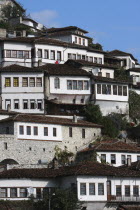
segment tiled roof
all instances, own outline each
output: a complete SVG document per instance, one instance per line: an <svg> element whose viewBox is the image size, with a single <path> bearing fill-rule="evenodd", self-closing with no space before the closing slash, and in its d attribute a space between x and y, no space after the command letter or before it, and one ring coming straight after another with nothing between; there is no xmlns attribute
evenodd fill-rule
<svg viewBox="0 0 140 210"><path fill-rule="evenodd" d="M77 68L64 64L47 64L45 65L40 67L41 69L46 70L46 73L47 71L49 75L53 75L66 76L91 76L91 74L86 71L82 69Z"/></svg>
<svg viewBox="0 0 140 210"><path fill-rule="evenodd" d="M61 36L70 35L74 35L85 38L90 39L92 38L89 37L84 35L78 34L72 31L59 31L57 32L53 33L55 32L49 33L48 32L48 37L52 38L51 37Z"/></svg>
<svg viewBox="0 0 140 210"><path fill-rule="evenodd" d="M104 77L98 76L94 76L93 74L93 79L98 82L99 80L99 82L112 83L126 84L129 84L131 82L127 81L118 79L114 78L115 79L111 78Z"/></svg>
<svg viewBox="0 0 140 210"><path fill-rule="evenodd" d="M140 72L140 68L132 68L125 71L134 72Z"/></svg>
<svg viewBox="0 0 140 210"><path fill-rule="evenodd" d="M1 120L0 123L11 121L16 122L22 122L37 123L54 124L68 126L85 127L94 127L99 128L103 126L99 125L82 120L78 120L77 123L73 122L73 120L72 119L60 118L54 117L50 117L43 115L27 114L18 114L18 115Z"/></svg>
<svg viewBox="0 0 140 210"><path fill-rule="evenodd" d="M120 68L114 65L106 64L100 64L91 62L84 60L72 60L70 59L65 63L67 64L71 65L69 64L73 65L76 64L74 65L81 66L86 66L97 67L111 69L115 69Z"/></svg>
<svg viewBox="0 0 140 210"><path fill-rule="evenodd" d="M125 52L118 50L114 50L107 53L110 55L115 56L130 56L133 60L137 61L137 59L135 59L133 55L130 53Z"/></svg>
<svg viewBox="0 0 140 210"><path fill-rule="evenodd" d="M100 152L123 152L130 153L128 152L133 153L140 153L140 147L139 147L135 144L130 144L117 140L111 140L107 141L101 141L101 142L94 145L90 148L87 148L79 152L97 151Z"/></svg>
<svg viewBox="0 0 140 210"><path fill-rule="evenodd" d="M61 167L58 169L49 169L51 168L45 169L47 168L39 169L13 169L5 171L1 173L0 174L0 179L25 178L32 178L36 179L49 178L53 178L65 176L80 176L78 175L86 176L90 175L91 176L103 176L124 177L140 177L140 171L131 170L126 168L125 170L121 168L117 168L106 164L102 164L97 162L84 162L86 163L81 163L76 165Z"/></svg>
<svg viewBox="0 0 140 210"><path fill-rule="evenodd" d="M22 73L27 72L42 72L44 71L40 68L42 67L33 67L35 68L31 67L22 66L14 64L13 65L2 67L0 68L0 72L24 72Z"/></svg>
<svg viewBox="0 0 140 210"><path fill-rule="evenodd" d="M104 52L96 49L92 49L94 48L84 46L71 43L61 41L56 39L52 39L45 37L17 37L15 38L0 38L0 42L6 41L7 42L23 42L33 44L43 44L56 46L60 46L68 48L82 49L86 50L90 52L95 52L100 54L104 54Z"/></svg>
<svg viewBox="0 0 140 210"><path fill-rule="evenodd" d="M79 30L85 33L87 33L89 32L76 26L67 26L69 27L55 28L51 28L47 29L47 32L50 33L61 31L65 31L74 30Z"/></svg>
<svg viewBox="0 0 140 210"><path fill-rule="evenodd" d="M0 109L0 115L17 115L19 113L17 112L11 111Z"/></svg>

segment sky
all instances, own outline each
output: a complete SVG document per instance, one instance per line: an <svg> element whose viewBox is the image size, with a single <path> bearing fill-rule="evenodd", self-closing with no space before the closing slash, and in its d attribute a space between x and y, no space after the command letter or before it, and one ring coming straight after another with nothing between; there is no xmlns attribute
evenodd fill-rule
<svg viewBox="0 0 140 210"><path fill-rule="evenodd" d="M48 27L63 27L72 25L73 26L77 26L86 30L90 32L88 35L94 39L94 43L100 43L105 51L110 50L118 49L127 52L131 53L140 61L140 0L78 0L42 0L18 0L27 10L27 14L31 14L31 17Z"/></svg>

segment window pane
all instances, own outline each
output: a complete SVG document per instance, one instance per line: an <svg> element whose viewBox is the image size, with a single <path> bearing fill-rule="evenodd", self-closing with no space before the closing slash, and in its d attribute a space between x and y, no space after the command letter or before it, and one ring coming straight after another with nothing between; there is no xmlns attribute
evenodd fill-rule
<svg viewBox="0 0 140 210"><path fill-rule="evenodd" d="M31 135L31 127L29 126L27 126L27 135Z"/></svg>
<svg viewBox="0 0 140 210"><path fill-rule="evenodd" d="M11 78L5 78L5 87L11 87Z"/></svg>
<svg viewBox="0 0 140 210"><path fill-rule="evenodd" d="M139 186L133 186L133 196L138 197L139 195Z"/></svg>
<svg viewBox="0 0 140 210"><path fill-rule="evenodd" d="M67 82L67 88L68 90L72 90L72 82L73 81L69 80Z"/></svg>
<svg viewBox="0 0 140 210"><path fill-rule="evenodd" d="M126 163L126 159L125 155L121 155L121 160L122 164L125 164Z"/></svg>
<svg viewBox="0 0 140 210"><path fill-rule="evenodd" d="M12 56L10 57L14 58L17 58L17 51L13 50L12 52Z"/></svg>
<svg viewBox="0 0 140 210"><path fill-rule="evenodd" d="M69 137L72 137L72 127L70 127L69 130Z"/></svg>
<svg viewBox="0 0 140 210"><path fill-rule="evenodd" d="M53 136L56 137L57 135L57 129L55 128L53 128Z"/></svg>
<svg viewBox="0 0 140 210"><path fill-rule="evenodd" d="M101 163L106 163L106 154L101 154Z"/></svg>
<svg viewBox="0 0 140 210"><path fill-rule="evenodd" d="M17 188L10 188L10 197L13 198L17 197Z"/></svg>
<svg viewBox="0 0 140 210"><path fill-rule="evenodd" d="M48 127L44 127L44 136L48 136Z"/></svg>
<svg viewBox="0 0 140 210"><path fill-rule="evenodd" d="M89 82L88 81L84 81L84 90L88 90L89 88Z"/></svg>
<svg viewBox="0 0 140 210"><path fill-rule="evenodd" d="M29 57L29 51L24 51L24 58L28 59Z"/></svg>
<svg viewBox="0 0 140 210"><path fill-rule="evenodd" d="M78 81L78 90L83 90L83 81Z"/></svg>
<svg viewBox="0 0 140 210"><path fill-rule="evenodd" d="M15 78L13 78L13 86L15 87L19 87L19 78L17 77Z"/></svg>
<svg viewBox="0 0 140 210"><path fill-rule="evenodd" d="M38 87L42 87L42 78L37 78L36 81L36 86Z"/></svg>
<svg viewBox="0 0 140 210"><path fill-rule="evenodd" d="M98 186L98 195L104 195L104 184L103 183L99 183Z"/></svg>
<svg viewBox="0 0 140 210"><path fill-rule="evenodd" d="M38 135L38 127L34 127L34 135Z"/></svg>
<svg viewBox="0 0 140 210"><path fill-rule="evenodd" d="M82 129L82 138L85 138L85 129Z"/></svg>
<svg viewBox="0 0 140 210"><path fill-rule="evenodd" d="M86 183L80 183L80 195L86 195Z"/></svg>
<svg viewBox="0 0 140 210"><path fill-rule="evenodd" d="M23 100L23 109L28 109L28 100Z"/></svg>
<svg viewBox="0 0 140 210"><path fill-rule="evenodd" d="M130 186L125 186L125 196L129 197L130 195Z"/></svg>
<svg viewBox="0 0 140 210"><path fill-rule="evenodd" d="M113 95L117 95L117 85L113 85Z"/></svg>
<svg viewBox="0 0 140 210"><path fill-rule="evenodd" d="M3 198L7 197L7 188L0 188L0 197Z"/></svg>
<svg viewBox="0 0 140 210"><path fill-rule="evenodd" d="M111 164L116 164L116 155L115 154L111 154Z"/></svg>
<svg viewBox="0 0 140 210"><path fill-rule="evenodd" d="M23 58L23 51L18 51L18 58Z"/></svg>
<svg viewBox="0 0 140 210"><path fill-rule="evenodd" d="M107 88L107 90L106 90L108 95L111 95L111 85L107 85L106 89Z"/></svg>
<svg viewBox="0 0 140 210"><path fill-rule="evenodd" d="M44 52L44 57L45 59L49 59L49 52L50 51L46 50Z"/></svg>
<svg viewBox="0 0 140 210"><path fill-rule="evenodd" d="M94 57L94 63L97 63L97 57Z"/></svg>
<svg viewBox="0 0 140 210"><path fill-rule="evenodd" d="M24 126L19 126L19 131L20 135L24 135Z"/></svg>
<svg viewBox="0 0 140 210"><path fill-rule="evenodd" d="M57 60L60 61L61 61L61 51L57 51Z"/></svg>
<svg viewBox="0 0 140 210"><path fill-rule="evenodd" d="M122 86L118 86L118 95L122 96Z"/></svg>
<svg viewBox="0 0 140 210"><path fill-rule="evenodd" d="M22 198L26 198L27 196L27 189L25 188L20 188L20 197Z"/></svg>
<svg viewBox="0 0 140 210"><path fill-rule="evenodd" d="M51 60L55 60L55 51L51 51L51 55L50 58Z"/></svg>
<svg viewBox="0 0 140 210"><path fill-rule="evenodd" d="M30 78L30 87L35 87L35 78Z"/></svg>
<svg viewBox="0 0 140 210"><path fill-rule="evenodd" d="M7 58L11 58L11 51L10 50L6 50L6 56Z"/></svg>
<svg viewBox="0 0 140 210"><path fill-rule="evenodd" d="M123 86L123 96L127 96L127 86Z"/></svg>
<svg viewBox="0 0 140 210"><path fill-rule="evenodd" d="M106 85L103 84L102 87L102 94L107 94L107 90Z"/></svg>
<svg viewBox="0 0 140 210"><path fill-rule="evenodd" d="M95 183L89 183L89 195L95 195Z"/></svg>
<svg viewBox="0 0 140 210"><path fill-rule="evenodd" d="M121 186L122 185L117 185L116 188L116 196L121 196L122 195Z"/></svg>
<svg viewBox="0 0 140 210"><path fill-rule="evenodd" d="M19 109L19 100L14 100L14 109Z"/></svg>
<svg viewBox="0 0 140 210"><path fill-rule="evenodd" d="M38 49L38 58L42 58L42 49Z"/></svg>
<svg viewBox="0 0 140 210"><path fill-rule="evenodd" d="M75 79L73 82L73 90L77 90L77 81Z"/></svg>
<svg viewBox="0 0 140 210"><path fill-rule="evenodd" d="M97 84L97 94L101 94L101 85L99 84Z"/></svg>
<svg viewBox="0 0 140 210"><path fill-rule="evenodd" d="M42 109L42 100L38 100L37 103L37 109L43 110Z"/></svg>
<svg viewBox="0 0 140 210"><path fill-rule="evenodd" d="M60 80L57 76L54 80L54 83L55 89L60 89Z"/></svg>
<svg viewBox="0 0 140 210"><path fill-rule="evenodd" d="M29 78L25 77L23 78L22 79L22 86L24 87L28 87L28 79Z"/></svg>
<svg viewBox="0 0 140 210"><path fill-rule="evenodd" d="M31 100L30 103L30 109L35 109L35 100Z"/></svg>

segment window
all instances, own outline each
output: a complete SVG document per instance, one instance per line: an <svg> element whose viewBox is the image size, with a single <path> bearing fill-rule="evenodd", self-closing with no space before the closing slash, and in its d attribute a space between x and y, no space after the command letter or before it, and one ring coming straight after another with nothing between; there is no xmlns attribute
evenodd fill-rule
<svg viewBox="0 0 140 210"><path fill-rule="evenodd" d="M117 95L117 85L113 85L113 95Z"/></svg>
<svg viewBox="0 0 140 210"><path fill-rule="evenodd" d="M86 58L86 56L84 55L82 55L82 60L85 60Z"/></svg>
<svg viewBox="0 0 140 210"><path fill-rule="evenodd" d="M122 96L122 86L118 86L118 95Z"/></svg>
<svg viewBox="0 0 140 210"><path fill-rule="evenodd" d="M7 196L7 188L0 188L0 197L2 198L6 198Z"/></svg>
<svg viewBox="0 0 140 210"><path fill-rule="evenodd" d="M73 82L73 90L77 90L77 81L75 79Z"/></svg>
<svg viewBox="0 0 140 210"><path fill-rule="evenodd" d="M42 49L38 49L38 58L42 58Z"/></svg>
<svg viewBox="0 0 140 210"><path fill-rule="evenodd" d="M94 57L94 63L97 63L97 57Z"/></svg>
<svg viewBox="0 0 140 210"><path fill-rule="evenodd" d="M81 55L77 55L77 60L81 60Z"/></svg>
<svg viewBox="0 0 140 210"><path fill-rule="evenodd" d="M56 137L57 135L57 129L55 128L53 128L53 136Z"/></svg>
<svg viewBox="0 0 140 210"><path fill-rule="evenodd" d="M67 88L68 90L72 90L72 81L71 80L67 80Z"/></svg>
<svg viewBox="0 0 140 210"><path fill-rule="evenodd" d="M93 63L93 57L89 57L89 61Z"/></svg>
<svg viewBox="0 0 140 210"><path fill-rule="evenodd" d="M29 83L30 88L31 87L35 87L35 78L30 78Z"/></svg>
<svg viewBox="0 0 140 210"><path fill-rule="evenodd" d="M6 98L5 103L5 108L7 111L10 107L11 109L11 100L7 100Z"/></svg>
<svg viewBox="0 0 140 210"><path fill-rule="evenodd" d="M23 100L23 109L28 109L28 100Z"/></svg>
<svg viewBox="0 0 140 210"><path fill-rule="evenodd" d="M22 78L22 87L28 87L28 79L29 78L26 77Z"/></svg>
<svg viewBox="0 0 140 210"><path fill-rule="evenodd" d="M13 86L15 87L19 87L19 78L18 77L14 77L13 80Z"/></svg>
<svg viewBox="0 0 140 210"><path fill-rule="evenodd" d="M14 109L19 109L19 100L15 99L17 100L14 100Z"/></svg>
<svg viewBox="0 0 140 210"><path fill-rule="evenodd" d="M37 137L38 133L38 127L34 127L34 135L36 135Z"/></svg>
<svg viewBox="0 0 140 210"><path fill-rule="evenodd" d="M95 195L95 183L89 183L89 195Z"/></svg>
<svg viewBox="0 0 140 210"><path fill-rule="evenodd" d="M98 76L101 77L102 77L102 72L98 72Z"/></svg>
<svg viewBox="0 0 140 210"><path fill-rule="evenodd" d="M22 198L26 198L27 196L27 189L25 188L20 188L20 197Z"/></svg>
<svg viewBox="0 0 140 210"><path fill-rule="evenodd" d="M35 100L30 100L30 109L35 109L36 108L35 104Z"/></svg>
<svg viewBox="0 0 140 210"><path fill-rule="evenodd" d="M27 126L27 135L31 135L31 126Z"/></svg>
<svg viewBox="0 0 140 210"><path fill-rule="evenodd" d="M7 58L11 58L11 51L10 50L6 50L6 56Z"/></svg>
<svg viewBox="0 0 140 210"><path fill-rule="evenodd" d="M101 154L101 163L106 163L106 154Z"/></svg>
<svg viewBox="0 0 140 210"><path fill-rule="evenodd" d="M86 183L80 183L80 195L86 195Z"/></svg>
<svg viewBox="0 0 140 210"><path fill-rule="evenodd" d="M14 58L17 58L17 51L15 50L12 51L12 56L10 57Z"/></svg>
<svg viewBox="0 0 140 210"><path fill-rule="evenodd" d="M82 138L85 138L85 129L82 129Z"/></svg>
<svg viewBox="0 0 140 210"><path fill-rule="evenodd" d="M61 61L61 51L57 51L57 60L60 61Z"/></svg>
<svg viewBox="0 0 140 210"><path fill-rule="evenodd" d="M70 127L69 130L69 137L72 137L72 127Z"/></svg>
<svg viewBox="0 0 140 210"><path fill-rule="evenodd" d="M118 197L122 195L122 190L121 185L117 185L116 188L116 196L118 196Z"/></svg>
<svg viewBox="0 0 140 210"><path fill-rule="evenodd" d="M11 87L11 78L5 78L5 87Z"/></svg>
<svg viewBox="0 0 140 210"><path fill-rule="evenodd" d="M102 183L98 183L98 195L104 195L104 184Z"/></svg>
<svg viewBox="0 0 140 210"><path fill-rule="evenodd" d="M135 197L139 197L139 186L133 186L133 196Z"/></svg>
<svg viewBox="0 0 140 210"><path fill-rule="evenodd" d="M130 186L128 185L126 186L125 187L125 196L128 197L130 196Z"/></svg>
<svg viewBox="0 0 140 210"><path fill-rule="evenodd" d="M83 81L78 81L78 90L83 90Z"/></svg>
<svg viewBox="0 0 140 210"><path fill-rule="evenodd" d="M110 78L110 73L106 73L106 77L109 78Z"/></svg>
<svg viewBox="0 0 140 210"><path fill-rule="evenodd" d="M106 88L106 94L111 95L111 85L107 85Z"/></svg>
<svg viewBox="0 0 140 210"><path fill-rule="evenodd" d="M9 134L10 132L9 127L6 127L6 134Z"/></svg>
<svg viewBox="0 0 140 210"><path fill-rule="evenodd" d="M102 94L107 94L106 84L105 86L103 83L102 88Z"/></svg>
<svg viewBox="0 0 140 210"><path fill-rule="evenodd" d="M79 38L79 43L81 46L81 38Z"/></svg>
<svg viewBox="0 0 140 210"><path fill-rule="evenodd" d="M22 60L23 56L23 51L18 51L18 58L21 58Z"/></svg>
<svg viewBox="0 0 140 210"><path fill-rule="evenodd" d="M72 59L75 60L76 60L76 54L72 54Z"/></svg>
<svg viewBox="0 0 140 210"><path fill-rule="evenodd" d="M88 81L84 81L84 90L89 90L89 82Z"/></svg>
<svg viewBox="0 0 140 210"><path fill-rule="evenodd" d="M85 39L83 39L83 44L85 47Z"/></svg>
<svg viewBox="0 0 140 210"><path fill-rule="evenodd" d="M20 135L24 135L24 126L19 126L19 133Z"/></svg>
<svg viewBox="0 0 140 210"><path fill-rule="evenodd" d="M48 136L48 127L44 127L44 136Z"/></svg>
<svg viewBox="0 0 140 210"><path fill-rule="evenodd" d="M41 190L41 188L36 188L36 198L41 199L42 195Z"/></svg>
<svg viewBox="0 0 140 210"><path fill-rule="evenodd" d="M127 155L127 161L129 158L131 162L131 155Z"/></svg>
<svg viewBox="0 0 140 210"><path fill-rule="evenodd" d="M121 155L121 162L122 164L126 164L126 159L125 155Z"/></svg>
<svg viewBox="0 0 140 210"><path fill-rule="evenodd" d="M137 156L137 161L140 161L140 156Z"/></svg>
<svg viewBox="0 0 140 210"><path fill-rule="evenodd" d="M70 53L68 53L68 59L72 59L72 54Z"/></svg>
<svg viewBox="0 0 140 210"><path fill-rule="evenodd" d="M116 155L115 154L111 154L111 164L116 164Z"/></svg>
<svg viewBox="0 0 140 210"><path fill-rule="evenodd" d="M37 109L42 110L42 100L37 100Z"/></svg>
<svg viewBox="0 0 140 210"><path fill-rule="evenodd" d="M99 84L97 84L97 94L101 94L101 85Z"/></svg>
<svg viewBox="0 0 140 210"><path fill-rule="evenodd" d="M55 60L55 51L51 50L50 58L51 60Z"/></svg>
<svg viewBox="0 0 140 210"><path fill-rule="evenodd" d="M75 43L77 43L77 37L75 37Z"/></svg>
<svg viewBox="0 0 140 210"><path fill-rule="evenodd" d="M49 51L48 50L44 50L44 57L45 59L49 59Z"/></svg>
<svg viewBox="0 0 140 210"><path fill-rule="evenodd" d="M123 86L123 96L127 96L127 86Z"/></svg>
<svg viewBox="0 0 140 210"><path fill-rule="evenodd" d="M54 85L55 89L60 89L60 80L57 76L54 80Z"/></svg>
<svg viewBox="0 0 140 210"><path fill-rule="evenodd" d="M43 78L39 77L37 78L36 79L36 86L38 87L42 87L42 79Z"/></svg>
<svg viewBox="0 0 140 210"><path fill-rule="evenodd" d="M102 64L102 58L99 58L99 64Z"/></svg>
<svg viewBox="0 0 140 210"><path fill-rule="evenodd" d="M8 148L7 144L8 143L4 142L4 149L7 150Z"/></svg>
<svg viewBox="0 0 140 210"><path fill-rule="evenodd" d="M29 51L24 51L24 58L27 59L29 58Z"/></svg>
<svg viewBox="0 0 140 210"><path fill-rule="evenodd" d="M16 198L17 196L17 188L10 188L10 197L12 198Z"/></svg>

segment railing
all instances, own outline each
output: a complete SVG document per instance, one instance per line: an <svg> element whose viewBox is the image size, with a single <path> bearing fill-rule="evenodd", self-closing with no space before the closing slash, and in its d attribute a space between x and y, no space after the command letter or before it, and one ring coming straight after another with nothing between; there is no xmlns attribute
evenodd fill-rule
<svg viewBox="0 0 140 210"><path fill-rule="evenodd" d="M138 196L115 196L111 195L109 196L108 197L108 201L112 201L125 202L140 202L140 195Z"/></svg>

